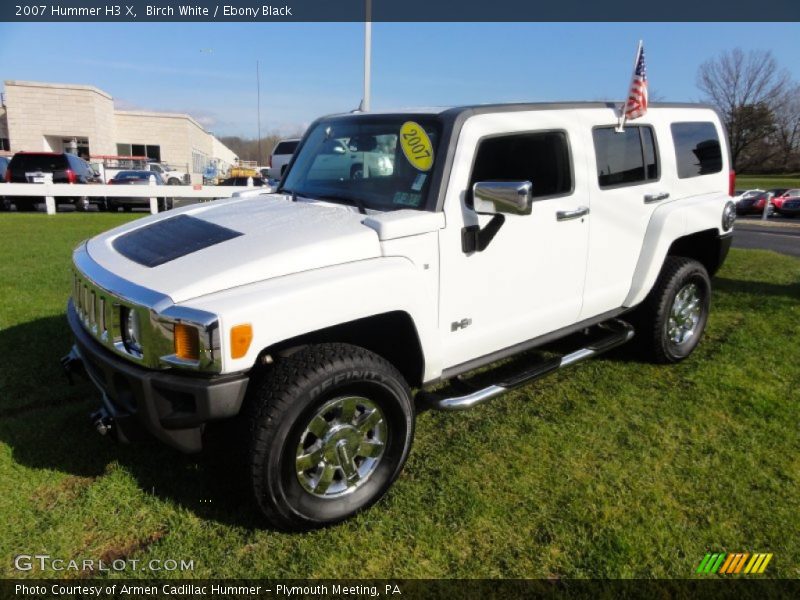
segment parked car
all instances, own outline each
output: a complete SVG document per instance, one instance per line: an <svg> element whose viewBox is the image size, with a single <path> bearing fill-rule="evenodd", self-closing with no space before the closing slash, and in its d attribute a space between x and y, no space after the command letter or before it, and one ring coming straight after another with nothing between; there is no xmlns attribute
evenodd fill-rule
<svg viewBox="0 0 800 600"><path fill-rule="evenodd" d="M640 354L660 363L676 363L690 356L702 338L710 312L711 277L723 263L732 240L736 211L730 197L734 182L725 128L715 110L699 106L651 105L644 117L627 123L621 133L613 104L593 103L487 105L401 113L355 113L322 118L311 124L276 193L198 206L105 232L74 248L72 292L66 315L76 344L62 362L69 372L86 372L99 391L100 405L92 420L97 430L126 441L145 433L186 452L199 452L221 420L233 425L223 452L238 463L256 504L274 527L304 531L339 522L376 503L396 480L412 448L416 405L451 411L471 408L549 373L628 342L636 331ZM328 139L348 140L369 135L381 141L370 151L391 158L391 175L321 176L313 169ZM564 356L529 360L516 371L491 369L497 361L560 339ZM479 369L484 385L436 386Z"/></svg>
<svg viewBox="0 0 800 600"><path fill-rule="evenodd" d="M166 164L161 163L151 162L146 165L146 169L159 174L165 183L169 185L182 185L190 183L190 177L186 172L176 169Z"/></svg>
<svg viewBox="0 0 800 600"><path fill-rule="evenodd" d="M269 160L270 177L280 179L283 175L300 141L299 139L286 139L278 142L273 150Z"/></svg>
<svg viewBox="0 0 800 600"><path fill-rule="evenodd" d="M267 180L260 177L252 177L237 176L233 177L230 177L220 182L219 185L232 186L240 186L244 187L248 186L248 181L252 179L252 186L259 187L267 185Z"/></svg>
<svg viewBox="0 0 800 600"><path fill-rule="evenodd" d="M5 177L8 165L11 159L5 156L0 156L0 180L5 181Z"/></svg>
<svg viewBox="0 0 800 600"><path fill-rule="evenodd" d="M742 215L755 214L762 215L765 207L765 203L770 202L768 209L768 215L772 213L771 197L770 192L762 191L755 193L749 193L741 198L736 204L736 211L738 215Z"/></svg>
<svg viewBox="0 0 800 600"><path fill-rule="evenodd" d="M734 203L738 205L740 201L745 200L763 193L766 190L754 189L743 191L737 190L734 195L732 199Z"/></svg>
<svg viewBox="0 0 800 600"><path fill-rule="evenodd" d="M777 212L784 216L797 216L800 212L800 189L788 189L781 197L772 200Z"/></svg>
<svg viewBox="0 0 800 600"><path fill-rule="evenodd" d="M0 181L5 182L5 175L7 170L7 166L10 161L10 157L2 156L0 159ZM0 211L5 211L9 210L10 206L10 201L4 196L0 196Z"/></svg>
<svg viewBox="0 0 800 600"><path fill-rule="evenodd" d="M121 186L128 185L151 185L151 177L155 180L155 184L161 186L166 185L160 174L156 172L147 170L129 170L118 172L113 179L108 181L109 185ZM107 210L116 211L121 207L124 211L129 212L136 207L145 207L149 208L150 204L149 197L107 197L106 202ZM170 210L173 206L173 199L161 197L158 200L158 207L159 211Z"/></svg>
<svg viewBox="0 0 800 600"><path fill-rule="evenodd" d="M785 189L779 194L772 198L772 203L776 211L781 214L782 207L785 201L796 198L800 197L800 189L794 188L796 189Z"/></svg>
<svg viewBox="0 0 800 600"><path fill-rule="evenodd" d="M86 161L75 155L67 153L37 152L18 152L12 158L7 167L5 181L11 183L23 183L40 184L45 182L48 175L52 176L52 183L87 184L101 184L100 178ZM57 205L71 205L80 211L87 210L91 204L97 204L102 208L103 200L86 197L70 197L56 196L55 200ZM44 197L20 196L7 196L8 202L15 204L18 211L27 211L34 210L36 205L45 201Z"/></svg>

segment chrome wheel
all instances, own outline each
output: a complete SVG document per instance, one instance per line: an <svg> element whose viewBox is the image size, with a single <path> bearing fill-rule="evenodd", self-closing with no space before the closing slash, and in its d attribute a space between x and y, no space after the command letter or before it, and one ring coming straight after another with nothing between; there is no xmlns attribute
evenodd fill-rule
<svg viewBox="0 0 800 600"><path fill-rule="evenodd" d="M698 286L694 283L689 283L680 289L674 299L669 315L667 326L668 337L674 344L683 344L690 340L696 333L702 310L702 297Z"/></svg>
<svg viewBox="0 0 800 600"><path fill-rule="evenodd" d="M368 480L381 461L387 440L387 425L382 411L374 402L364 397L347 396L333 399L325 404L313 415L302 434L297 447L295 464L298 480L304 489L315 496L328 498L350 493Z"/></svg>

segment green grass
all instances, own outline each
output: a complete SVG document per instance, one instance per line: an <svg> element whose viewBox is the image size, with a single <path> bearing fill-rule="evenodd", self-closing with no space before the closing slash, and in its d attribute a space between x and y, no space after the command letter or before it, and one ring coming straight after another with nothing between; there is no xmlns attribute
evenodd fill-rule
<svg viewBox="0 0 800 600"><path fill-rule="evenodd" d="M71 346L63 312L69 286L68 267L71 250L79 240L132 218L124 215L0 215L5 260L0 264L0 482L0 575L7 577L40 575L12 570L13 555L43 553L62 558L194 559L193 577L689 577L707 551L773 552L770 576L800 577L800 396L800 308L800 261L768 252L734 250L717 279L707 336L691 359L675 367L643 364L623 352L564 371L464 414L423 412L419 417L415 445L405 470L387 497L371 510L340 526L299 536L267 530L214 460L189 458L157 445L118 446L90 431L86 418L98 395L86 382L67 387L56 362ZM130 577L176 576L180 574L132 571Z"/></svg>
<svg viewBox="0 0 800 600"><path fill-rule="evenodd" d="M737 175L736 180L736 188L741 190L756 189L789 188L800 188L800 175Z"/></svg>

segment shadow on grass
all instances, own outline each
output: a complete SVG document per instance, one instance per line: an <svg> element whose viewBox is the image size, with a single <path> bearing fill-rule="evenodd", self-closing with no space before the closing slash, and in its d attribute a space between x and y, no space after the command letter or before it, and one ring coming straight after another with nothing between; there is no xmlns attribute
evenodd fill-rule
<svg viewBox="0 0 800 600"><path fill-rule="evenodd" d="M769 296L785 298L797 303L800 298L800 282L785 284L778 284L760 281L750 281L716 277L713 282L713 286L715 290L728 293L746 294L763 297Z"/></svg>
<svg viewBox="0 0 800 600"><path fill-rule="evenodd" d="M101 405L99 393L92 385L77 377L70 387L58 361L68 351L71 338L63 316L40 319L0 331L0 348L6 360L0 380L0 441L10 446L14 462L29 468L54 470L65 474L84 477L100 477L118 464L134 478L142 491L190 510L199 517L250 529L268 527L249 496L241 453L235 452L230 427L223 425L207 430L208 449L201 454L188 456L156 442L145 442L128 445L118 444L98 434L87 416Z"/></svg>

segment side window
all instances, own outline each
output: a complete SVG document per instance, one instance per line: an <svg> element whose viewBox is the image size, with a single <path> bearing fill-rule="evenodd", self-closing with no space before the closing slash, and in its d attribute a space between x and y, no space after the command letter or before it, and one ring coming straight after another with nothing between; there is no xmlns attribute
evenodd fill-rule
<svg viewBox="0 0 800 600"><path fill-rule="evenodd" d="M468 205L472 206L471 189L477 181L531 181L533 197L545 197L569 194L573 188L571 160L567 135L564 131L539 132L507 135L488 138L481 141L478 147L472 173L467 200Z"/></svg>
<svg viewBox="0 0 800 600"><path fill-rule="evenodd" d="M644 126L627 126L623 132L617 132L614 127L594 128L593 133L598 175L598 183L601 188L628 185L634 185L658 179L659 169L655 138L652 128Z"/></svg>
<svg viewBox="0 0 800 600"><path fill-rule="evenodd" d="M710 122L697 122L693 123L675 123L670 126L675 146L677 168L679 178L687 178L720 172L722 168L722 157L720 141L714 124Z"/></svg>

